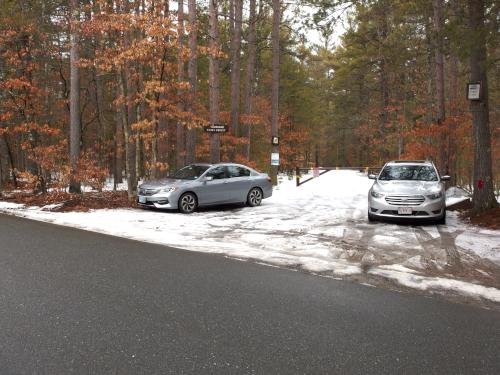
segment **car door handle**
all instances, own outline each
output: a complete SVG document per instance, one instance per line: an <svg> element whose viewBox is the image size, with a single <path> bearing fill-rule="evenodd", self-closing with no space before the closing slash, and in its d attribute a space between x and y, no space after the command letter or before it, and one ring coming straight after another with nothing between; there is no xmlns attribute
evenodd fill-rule
<svg viewBox="0 0 500 375"><path fill-rule="evenodd" d="M222 183L227 184L229 183L229 181L225 181Z"/></svg>

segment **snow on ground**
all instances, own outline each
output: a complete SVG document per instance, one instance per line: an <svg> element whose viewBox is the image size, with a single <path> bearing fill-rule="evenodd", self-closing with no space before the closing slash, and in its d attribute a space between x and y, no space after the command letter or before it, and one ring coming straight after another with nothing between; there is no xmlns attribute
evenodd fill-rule
<svg viewBox="0 0 500 375"><path fill-rule="evenodd" d="M179 213L136 209L100 210L63 213L45 211L41 208L27 208L12 203L0 202L0 210L29 218L140 240L167 245L189 250L224 254L237 259L251 259L268 264L301 269L334 277L344 277L360 275L377 277L396 282L406 287L422 290L457 293L500 303L500 231L482 229L462 223L455 212L449 212L448 225L401 225L389 223L368 223L366 218L367 206L367 193L372 183L364 174L352 171L332 171L299 187L295 187L295 181L284 176L270 199L264 200L262 206L254 208L238 206L203 209L191 215L183 215Z"/></svg>
<svg viewBox="0 0 500 375"><path fill-rule="evenodd" d="M449 207L456 204L466 201L469 201L471 197L469 193L463 189L459 187L450 187L446 192L446 206Z"/></svg>

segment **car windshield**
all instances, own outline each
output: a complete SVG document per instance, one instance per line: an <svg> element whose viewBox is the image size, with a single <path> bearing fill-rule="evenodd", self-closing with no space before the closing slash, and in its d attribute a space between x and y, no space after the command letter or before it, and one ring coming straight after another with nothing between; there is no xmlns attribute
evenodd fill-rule
<svg viewBox="0 0 500 375"><path fill-rule="evenodd" d="M379 180L389 181L390 180L430 181L438 181L438 177L435 170L432 166L410 165L389 165L384 168L379 177Z"/></svg>
<svg viewBox="0 0 500 375"><path fill-rule="evenodd" d="M210 166L194 165L189 165L179 170L175 173L173 177L177 179L192 180L194 180L200 177L209 167Z"/></svg>

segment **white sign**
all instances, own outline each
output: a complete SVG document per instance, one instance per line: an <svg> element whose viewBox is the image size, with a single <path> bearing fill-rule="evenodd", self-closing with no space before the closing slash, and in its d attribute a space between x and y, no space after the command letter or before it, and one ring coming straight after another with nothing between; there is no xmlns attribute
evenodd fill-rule
<svg viewBox="0 0 500 375"><path fill-rule="evenodd" d="M271 153L271 165L274 166L279 166L279 153Z"/></svg>
<svg viewBox="0 0 500 375"><path fill-rule="evenodd" d="M468 85L467 96L468 100L480 100L481 84L479 83L469 83Z"/></svg>

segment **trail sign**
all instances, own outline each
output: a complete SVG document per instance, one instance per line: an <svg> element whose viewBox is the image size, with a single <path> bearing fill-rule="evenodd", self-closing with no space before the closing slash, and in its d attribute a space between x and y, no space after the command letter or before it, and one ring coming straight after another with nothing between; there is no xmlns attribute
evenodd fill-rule
<svg viewBox="0 0 500 375"><path fill-rule="evenodd" d="M470 100L481 100L481 93L482 95L481 88L481 84L482 83L478 82L467 83L467 99Z"/></svg>
<svg viewBox="0 0 500 375"><path fill-rule="evenodd" d="M272 153L271 156L271 165L274 166L279 166L279 153Z"/></svg>
<svg viewBox="0 0 500 375"><path fill-rule="evenodd" d="M204 131L207 133L225 133L228 131L228 127L226 125L216 124L211 124L209 125L204 127Z"/></svg>

